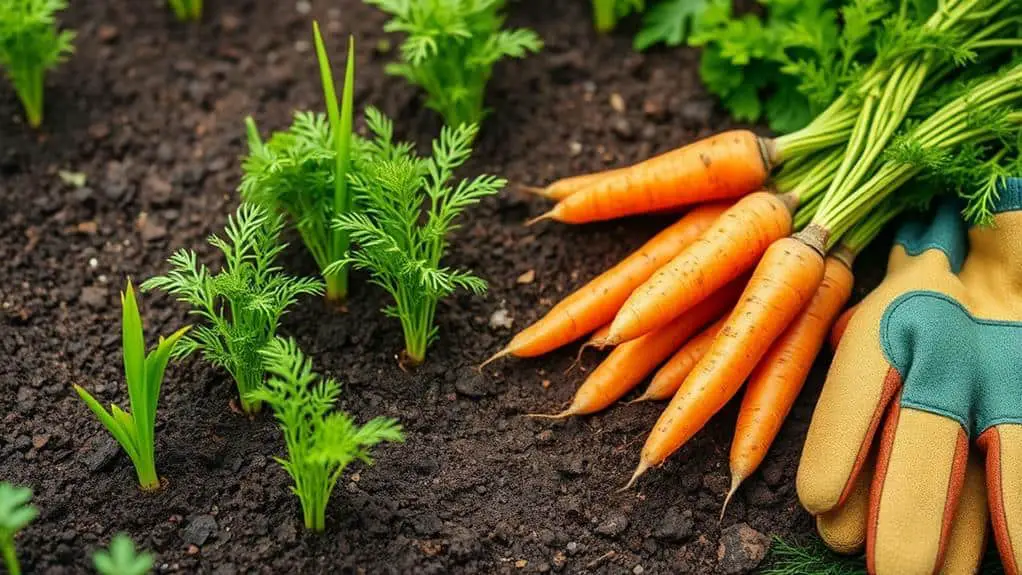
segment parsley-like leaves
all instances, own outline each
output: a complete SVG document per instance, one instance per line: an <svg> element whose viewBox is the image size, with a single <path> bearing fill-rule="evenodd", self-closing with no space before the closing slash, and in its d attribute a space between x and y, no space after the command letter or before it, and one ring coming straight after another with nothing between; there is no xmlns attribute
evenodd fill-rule
<svg viewBox="0 0 1022 575"><path fill-rule="evenodd" d="M24 487L18 487L6 482L0 482L0 554L3 558L7 571L10 575L21 575L20 566L16 553L14 539L21 530L37 517L38 513L37 509L28 503L32 497L31 489Z"/></svg>
<svg viewBox="0 0 1022 575"><path fill-rule="evenodd" d="M274 336L281 317L301 294L322 294L322 283L317 279L287 276L273 261L286 246L278 241L283 224L280 217L255 204L243 203L225 225L225 237L210 236L209 243L222 251L225 261L222 269L213 275L204 264L199 264L195 251L181 249L169 259L171 270L167 275L151 278L141 285L144 290L161 289L194 308L190 311L204 321L181 340L174 353L180 357L198 350L212 364L229 372L237 384L242 408L247 413L258 412L260 405L249 400L249 393L262 386L264 374L260 351Z"/></svg>
<svg viewBox="0 0 1022 575"><path fill-rule="evenodd" d="M481 294L486 288L485 282L467 272L449 268L440 263L448 247L447 235L458 227L456 221L463 211L487 196L495 194L506 184L506 180L485 174L451 185L452 172L468 159L477 128L474 124L443 128L439 139L434 141L432 158L418 158L408 145L393 143L392 123L375 109L368 109L367 123L375 138L356 156L358 168L350 175L358 212L341 215L334 223L348 232L358 248L334 266L349 265L372 272L373 281L392 295L396 303L385 312L401 321L405 338L405 360L414 365L424 361L426 349L436 336L434 320L437 302L460 288Z"/></svg>
<svg viewBox="0 0 1022 575"><path fill-rule="evenodd" d="M541 49L543 43L534 31L526 29L502 30L504 0L363 0L394 16L385 26L387 32L400 32L408 34L400 49L401 61L388 65L388 73L401 76L427 92L426 105L441 114L448 125L480 123L486 112L484 105L485 88L495 63L506 57L519 58Z"/></svg>
<svg viewBox="0 0 1022 575"><path fill-rule="evenodd" d="M67 0L4 0L0 5L0 66L4 69L23 105L29 124L37 128L43 120L43 94L45 73L64 60L73 50L74 33L70 31L57 31L55 13L67 7Z"/></svg>
<svg viewBox="0 0 1022 575"><path fill-rule="evenodd" d="M370 448L384 441L395 442L404 441L400 426L393 418L376 418L359 427L348 414L334 410L334 403L340 393L340 385L334 379L323 379L313 371L311 360L306 357L293 339L275 338L261 352L270 377L265 386L250 393L249 401L266 403L272 408L283 432L288 454L286 459L276 458L296 484L291 488L301 501L306 529L319 532L325 529L325 510L331 494L346 466L356 459L370 465Z"/></svg>
<svg viewBox="0 0 1022 575"><path fill-rule="evenodd" d="M123 533L118 533L111 541L109 549L102 549L93 554L93 564L97 572L101 575L145 575L150 572L153 566L153 557L151 553L137 551L133 542L129 536Z"/></svg>
<svg viewBox="0 0 1022 575"><path fill-rule="evenodd" d="M668 46L680 46L686 41L690 33L699 27L703 14L713 0L662 0L650 8L648 12L644 15L642 28L635 38L633 44L634 48L639 51L643 51L657 44L663 43Z"/></svg>

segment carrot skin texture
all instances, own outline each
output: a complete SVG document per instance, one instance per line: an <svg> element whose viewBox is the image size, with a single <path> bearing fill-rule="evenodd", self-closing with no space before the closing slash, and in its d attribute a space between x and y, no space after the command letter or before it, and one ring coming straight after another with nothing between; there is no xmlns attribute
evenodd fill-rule
<svg viewBox="0 0 1022 575"><path fill-rule="evenodd" d="M591 414L607 408L630 391L690 337L732 307L739 296L745 284L745 277L733 282L663 328L638 339L627 342L615 348L607 357L589 376L576 392L571 405L565 412L571 415Z"/></svg>
<svg viewBox="0 0 1022 575"><path fill-rule="evenodd" d="M656 373L644 394L637 401L658 401L670 399L677 391L681 384L706 352L727 318L726 316L716 321L699 334L690 340L672 356L670 360Z"/></svg>
<svg viewBox="0 0 1022 575"><path fill-rule="evenodd" d="M830 332L829 339L829 344L832 351L836 351L839 343L846 329L851 318L854 314L857 306L851 306L842 313L835 322Z"/></svg>
<svg viewBox="0 0 1022 575"><path fill-rule="evenodd" d="M545 218L575 224L606 220L709 201L737 198L757 190L765 183L771 168L766 151L770 146L748 130L734 130L721 133L649 159L629 167L616 170L594 184L568 196L554 207Z"/></svg>
<svg viewBox="0 0 1022 575"><path fill-rule="evenodd" d="M651 466L660 464L704 426L736 393L769 348L812 298L823 277L824 259L815 249L792 236L774 242L764 255L738 302L707 352L681 386L656 423L643 448L636 477Z"/></svg>
<svg viewBox="0 0 1022 575"><path fill-rule="evenodd" d="M739 412L735 434L730 453L730 468L733 478L748 478L761 464L802 388L816 357L827 338L829 330L850 297L854 281L853 274L844 263L834 258L826 258L823 279L809 303L770 348L750 376Z"/></svg>
<svg viewBox="0 0 1022 575"><path fill-rule="evenodd" d="M635 289L624 303L612 322L610 341L616 343L630 340L661 327L721 287L752 268L773 242L788 235L792 228L792 211L785 197L761 190L744 197L723 213L719 219L697 239Z"/></svg>
<svg viewBox="0 0 1022 575"><path fill-rule="evenodd" d="M572 176L560 179L542 188L525 186L524 189L529 192L552 200L560 201L575 193L592 186L597 182L602 179L613 174L623 168Z"/></svg>
<svg viewBox="0 0 1022 575"><path fill-rule="evenodd" d="M518 357L533 357L542 355L578 339L609 323L635 288L646 280L660 267L694 241L727 209L727 205L718 203L697 207L651 239L638 250L619 263L568 296L548 312L545 316L516 335L507 347L508 354Z"/></svg>

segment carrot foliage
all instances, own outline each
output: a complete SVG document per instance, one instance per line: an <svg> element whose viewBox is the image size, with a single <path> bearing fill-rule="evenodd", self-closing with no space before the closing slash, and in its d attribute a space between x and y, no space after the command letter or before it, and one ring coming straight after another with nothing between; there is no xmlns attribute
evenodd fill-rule
<svg viewBox="0 0 1022 575"><path fill-rule="evenodd" d="M0 5L0 65L6 73L23 105L29 124L37 128L43 120L43 94L45 73L64 60L73 50L74 33L70 31L58 31L54 14L68 7L66 0L4 0Z"/></svg>
<svg viewBox="0 0 1022 575"><path fill-rule="evenodd" d="M194 20L196 21L201 19L203 10L203 0L167 0L178 20L183 21Z"/></svg>
<svg viewBox="0 0 1022 575"><path fill-rule="evenodd" d="M387 32L400 32L408 35L400 47L400 61L387 66L388 73L400 76L427 92L426 105L442 115L446 124L453 126L481 122L485 114L484 95L494 64L505 57L519 58L541 49L543 43L534 31L526 29L502 29L504 0L364 0L394 17L384 26Z"/></svg>
<svg viewBox="0 0 1022 575"><path fill-rule="evenodd" d="M194 251L181 249L169 259L171 271L165 275L152 278L141 285L144 290L160 289L173 295L180 301L193 306L191 312L204 321L183 338L173 353L180 357L200 350L206 360L230 373L237 385L243 410L248 413L258 412L260 404L249 399L249 394L262 385L265 372L259 351L273 339L281 317L301 294L322 294L322 283L315 279L288 276L273 262L286 246L278 240L284 223L280 217L254 204L243 203L225 225L225 237L211 236L208 243L222 251L225 260L222 269L214 274L204 264L200 264Z"/></svg>
<svg viewBox="0 0 1022 575"><path fill-rule="evenodd" d="M400 427L394 419L378 417L359 427L348 414L334 410L334 403L340 393L340 384L334 380L321 378L312 368L312 362L302 352L293 339L274 338L261 352L270 377L264 387L253 391L248 397L251 402L267 404L272 408L284 434L288 458L276 458L294 481L293 491L300 498L306 529L319 532L325 529L325 510L331 494L347 465L357 460L370 464L370 449L383 441L400 442L404 440Z"/></svg>
<svg viewBox="0 0 1022 575"><path fill-rule="evenodd" d="M191 326L183 327L166 339L161 337L155 349L146 356L141 317L131 282L121 294L122 312L122 336L123 356L130 408L129 413L112 403L108 412L88 391L78 385L74 385L75 391L126 452L134 465L141 489L149 491L159 489L160 481L155 468L155 426L157 406L164 372L175 347Z"/></svg>
<svg viewBox="0 0 1022 575"><path fill-rule="evenodd" d="M130 537L123 533L118 533L111 541L109 548L97 551L93 556L93 564L97 572L101 575L145 575L151 571L154 562L152 554L145 552L139 553Z"/></svg>
<svg viewBox="0 0 1022 575"><path fill-rule="evenodd" d="M641 13L646 7L645 0L592 0L592 6L595 28L600 32L608 32L614 29L619 20L633 13Z"/></svg>
<svg viewBox="0 0 1022 575"><path fill-rule="evenodd" d="M406 360L415 366L424 360L427 347L438 335L434 320L437 302L461 288L480 294L487 288L485 282L472 274L444 266L441 261L448 248L448 235L458 227L457 220L464 210L503 188L507 181L487 174L451 184L454 170L468 160L477 129L474 124L464 124L456 128L444 127L432 146L432 158L415 156L410 145L394 142L392 122L371 107L367 112L367 124L374 138L363 143L355 156L356 169L349 175L358 210L337 217L334 224L347 232L358 247L328 269L349 265L370 271L374 282L392 295L395 304L384 312L399 319L404 331Z"/></svg>
<svg viewBox="0 0 1022 575"><path fill-rule="evenodd" d="M32 521L37 517L38 513L36 508L28 503L32 497L31 489L24 487L18 487L6 482L0 482L0 554L3 558L7 571L11 575L21 575L20 565L16 554L14 540L17 534Z"/></svg>

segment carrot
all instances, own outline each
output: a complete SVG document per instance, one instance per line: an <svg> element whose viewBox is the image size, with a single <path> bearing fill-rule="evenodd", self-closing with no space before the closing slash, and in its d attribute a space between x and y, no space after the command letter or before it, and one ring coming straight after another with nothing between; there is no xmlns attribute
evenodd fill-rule
<svg viewBox="0 0 1022 575"><path fill-rule="evenodd" d="M552 415L537 415L537 417L558 418L594 413L605 409L630 391L693 334L730 308L738 298L745 283L743 278L733 282L703 302L661 329L615 348L608 356L589 376L576 392L570 406L560 413Z"/></svg>
<svg viewBox="0 0 1022 575"><path fill-rule="evenodd" d="M727 210L706 232L660 269L630 295L614 318L607 343L615 344L630 340L661 327L709 295L751 268L773 242L791 233L793 207L797 200L786 194L781 195L760 191L744 197Z"/></svg>
<svg viewBox="0 0 1022 575"><path fill-rule="evenodd" d="M565 197L553 209L530 222L551 219L567 223L581 223L605 220L713 200L736 198L757 190L764 184L776 159L773 143L747 130L735 130L721 133L649 159L629 167L612 171L593 184Z"/></svg>
<svg viewBox="0 0 1022 575"><path fill-rule="evenodd" d="M833 256L825 259L823 278L809 303L770 348L750 376L739 412L735 433L730 452L731 487L722 507L721 518L729 501L742 482L760 466L799 393L834 321L851 295L854 280L852 272L845 263Z"/></svg>
<svg viewBox="0 0 1022 575"><path fill-rule="evenodd" d="M708 422L735 394L773 342L811 299L823 277L822 238L805 237L801 234L775 241L766 252L731 314L706 353L683 383L655 425L642 450L640 462L626 488L630 487L650 466L660 464Z"/></svg>
<svg viewBox="0 0 1022 575"><path fill-rule="evenodd" d="M725 204L709 204L695 208L678 221L655 236L630 256L568 296L542 318L516 335L508 345L483 363L480 367L503 356L532 357L544 354L576 340L610 322L633 290L645 281L660 267L694 241L728 208Z"/></svg>
<svg viewBox="0 0 1022 575"><path fill-rule="evenodd" d="M652 400L656 401L670 399L676 392L682 383L698 362L705 354L713 340L726 320L726 315L712 324L699 334L687 342L656 374L643 395L630 403L634 403Z"/></svg>
<svg viewBox="0 0 1022 575"><path fill-rule="evenodd" d="M582 357L585 351L590 348L594 348L601 350L605 348L603 342L609 332L609 324L600 328L591 335L583 345L581 345L576 355L575 359L564 372L566 374L570 373L574 368L580 365Z"/></svg>
<svg viewBox="0 0 1022 575"><path fill-rule="evenodd" d="M544 187L538 187L522 185L519 188L529 193L550 199L559 201L575 193L593 185L598 181L616 172L621 169L615 169L568 177L560 179Z"/></svg>
<svg viewBox="0 0 1022 575"><path fill-rule="evenodd" d="M854 315L857 305L850 307L843 312L834 323L829 336L829 344L832 350L836 350L852 316Z"/></svg>

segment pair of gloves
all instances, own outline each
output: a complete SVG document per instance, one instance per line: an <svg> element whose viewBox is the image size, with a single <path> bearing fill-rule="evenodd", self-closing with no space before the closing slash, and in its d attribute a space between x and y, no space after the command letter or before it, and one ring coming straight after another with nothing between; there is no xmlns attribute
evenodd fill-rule
<svg viewBox="0 0 1022 575"><path fill-rule="evenodd" d="M878 575L953 574L978 572L990 526L1007 574L1017 574L1022 566L1022 178L1013 178L1002 187L991 226L966 228L955 203L941 204L930 224L908 223L898 233L883 283L857 306L840 341L810 426L798 472L797 489L802 505L816 517L819 534L835 551L851 553L865 549L869 573Z"/></svg>

